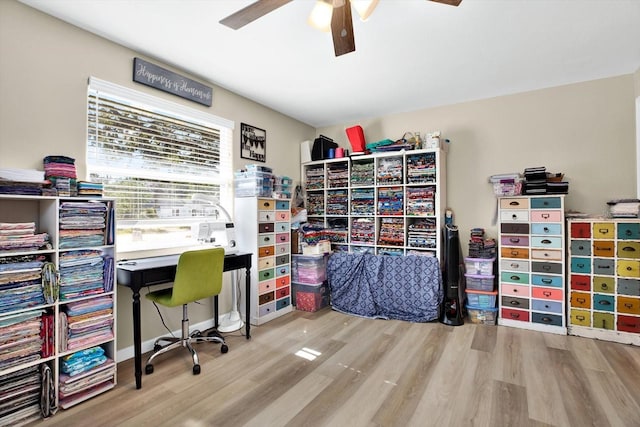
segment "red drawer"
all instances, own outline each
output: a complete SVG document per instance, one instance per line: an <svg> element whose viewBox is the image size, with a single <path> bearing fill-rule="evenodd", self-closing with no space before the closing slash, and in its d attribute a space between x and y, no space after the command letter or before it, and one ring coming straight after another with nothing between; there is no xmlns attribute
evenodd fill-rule
<svg viewBox="0 0 640 427"><path fill-rule="evenodd" d="M282 288L278 288L276 291L276 299L279 299L289 295L290 293L290 288L288 287L284 287Z"/></svg>
<svg viewBox="0 0 640 427"><path fill-rule="evenodd" d="M572 274L570 278L570 286L572 290L586 291L590 291L591 287L591 281L589 276L585 276L577 275Z"/></svg>
<svg viewBox="0 0 640 427"><path fill-rule="evenodd" d="M576 223L572 222L570 228L570 236L573 238L589 238L591 235L591 230L590 223Z"/></svg>
<svg viewBox="0 0 640 427"><path fill-rule="evenodd" d="M620 331L635 333L640 333L640 317L627 316L623 315L619 315L617 322L617 330Z"/></svg>
<svg viewBox="0 0 640 427"><path fill-rule="evenodd" d="M536 298L548 300L553 300L562 301L564 296L562 289L556 289L537 287L532 287L532 297Z"/></svg>
<svg viewBox="0 0 640 427"><path fill-rule="evenodd" d="M529 322L529 311L516 310L507 308L502 308L501 312L501 316L503 319L507 319L520 321Z"/></svg>

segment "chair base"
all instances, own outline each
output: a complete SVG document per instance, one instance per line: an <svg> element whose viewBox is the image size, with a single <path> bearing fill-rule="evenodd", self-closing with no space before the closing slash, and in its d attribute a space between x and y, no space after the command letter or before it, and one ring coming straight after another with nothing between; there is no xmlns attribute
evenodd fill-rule
<svg viewBox="0 0 640 427"><path fill-rule="evenodd" d="M176 337L160 337L154 343L154 348L153 353L148 359L145 368L145 374L152 374L154 370L152 363L154 359L160 355L175 349L183 347L189 351L191 355L193 363L193 374L196 375L200 373L200 367L198 355L192 344L199 342L210 342L221 343L221 353L228 353L228 347L223 336L215 329L210 331L207 335L203 335L200 331L193 331L190 335L189 330L189 320L187 314L187 306L183 304L182 335L180 338ZM162 345L162 342L169 343Z"/></svg>

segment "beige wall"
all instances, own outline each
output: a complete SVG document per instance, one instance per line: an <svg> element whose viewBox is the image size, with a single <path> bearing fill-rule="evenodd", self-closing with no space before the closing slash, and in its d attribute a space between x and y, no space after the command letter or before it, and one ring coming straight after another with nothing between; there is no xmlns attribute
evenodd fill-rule
<svg viewBox="0 0 640 427"><path fill-rule="evenodd" d="M438 130L451 141L447 158L447 205L453 209L466 254L470 228L483 226L491 237L496 237L495 215L496 205L491 185L486 181L491 174L521 172L527 167L546 166L548 171L565 173L565 178L570 184L570 192L566 199L567 208L595 214L605 214L607 200L619 197L636 197L636 159L634 81L633 74L611 78L507 96L363 120L359 124L363 127L367 141L372 142L386 138L398 139L407 131L429 132ZM343 147L350 148L344 129L357 123L344 124L318 129L318 133L331 137Z"/></svg>
<svg viewBox="0 0 640 427"><path fill-rule="evenodd" d="M314 137L314 128L206 82L214 87L213 107L209 108L132 82L133 56L140 56L166 68L171 67L44 14L13 0L0 0L0 167L10 167L42 169L42 160L46 155L61 154L75 158L79 177L85 179L86 116L87 77L92 76L175 102L235 121L234 142L239 147L240 122L248 123L267 130L267 165L273 168L275 173L299 179L299 143ZM118 350L132 345L131 314L131 292L121 287L118 294ZM143 299L143 339L147 340L165 333L154 307ZM190 318L193 323L211 318L212 309L207 304L190 308ZM173 329L180 329L181 310L165 310L168 325ZM225 285L220 307L222 314L230 309L230 287ZM244 166L248 160L239 158L239 150L234 150L234 169ZM185 70L173 70L188 76ZM196 76L189 76L200 81Z"/></svg>
<svg viewBox="0 0 640 427"><path fill-rule="evenodd" d="M564 172L570 184L568 208L594 213L605 213L605 201L614 197L636 197L636 156L634 98L640 94L640 71L635 74L526 93L364 120L360 121L368 141L401 137L405 131L440 131L451 141L448 158L448 204L454 211L465 247L470 227L485 227L489 235L495 236L495 199L487 179L491 174L522 171L525 167L545 165L549 171ZM316 130L214 85L214 107L207 108L131 82L133 56L144 56L36 11L13 0L2 0L0 6L0 167L41 168L43 157L54 153L75 157L80 177L85 173L85 104L87 77L92 76L209 112L236 122L234 140L238 146L240 121L268 130L267 163L279 174L299 179L299 142L321 134L332 137L344 147L350 148L343 129L357 123L348 123ZM118 289L118 349L132 345L130 295L127 289ZM143 339L147 340L164 333L153 306L143 301ZM211 307L205 305L192 308L191 321L198 322L210 317ZM179 328L179 315L172 311L166 315L173 330ZM222 313L229 308L229 293L223 295L221 305ZM234 169L247 163L235 152ZM152 58L146 58L168 68L172 68Z"/></svg>

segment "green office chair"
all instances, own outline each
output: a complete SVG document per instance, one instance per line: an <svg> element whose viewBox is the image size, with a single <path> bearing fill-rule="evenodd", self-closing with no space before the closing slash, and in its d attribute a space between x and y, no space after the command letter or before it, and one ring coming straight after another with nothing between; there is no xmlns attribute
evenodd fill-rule
<svg viewBox="0 0 640 427"><path fill-rule="evenodd" d="M176 348L184 347L190 351L193 361L193 375L200 374L200 368L198 356L192 345L193 342L204 341L209 341L221 343L221 352L226 353L228 348L223 337L215 329L205 336L198 331L189 335L189 322L187 310L187 304L193 302L219 294L222 288L224 253L224 248L213 248L201 250L189 251L182 253L178 261L174 284L172 288L147 293L146 298L164 306L171 307L182 305L183 309L182 330L182 337L159 337L154 344L154 351L147 361L145 368L145 374L153 374L153 366L151 362L158 356ZM162 346L163 341L170 344Z"/></svg>

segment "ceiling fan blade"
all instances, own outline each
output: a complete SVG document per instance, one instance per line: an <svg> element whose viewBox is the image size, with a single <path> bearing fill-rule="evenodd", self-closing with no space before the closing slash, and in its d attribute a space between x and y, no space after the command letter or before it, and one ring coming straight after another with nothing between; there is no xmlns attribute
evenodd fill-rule
<svg viewBox="0 0 640 427"><path fill-rule="evenodd" d="M282 6L293 0L259 0L255 2L219 21L222 24L236 30L244 26Z"/></svg>
<svg viewBox="0 0 640 427"><path fill-rule="evenodd" d="M463 0L428 0L435 2L449 5L454 6L458 6L461 2Z"/></svg>
<svg viewBox="0 0 640 427"><path fill-rule="evenodd" d="M353 25L350 0L344 0L344 5L338 7L334 7L331 22L331 29L335 53L335 57L355 51L355 45L353 29Z"/></svg>

